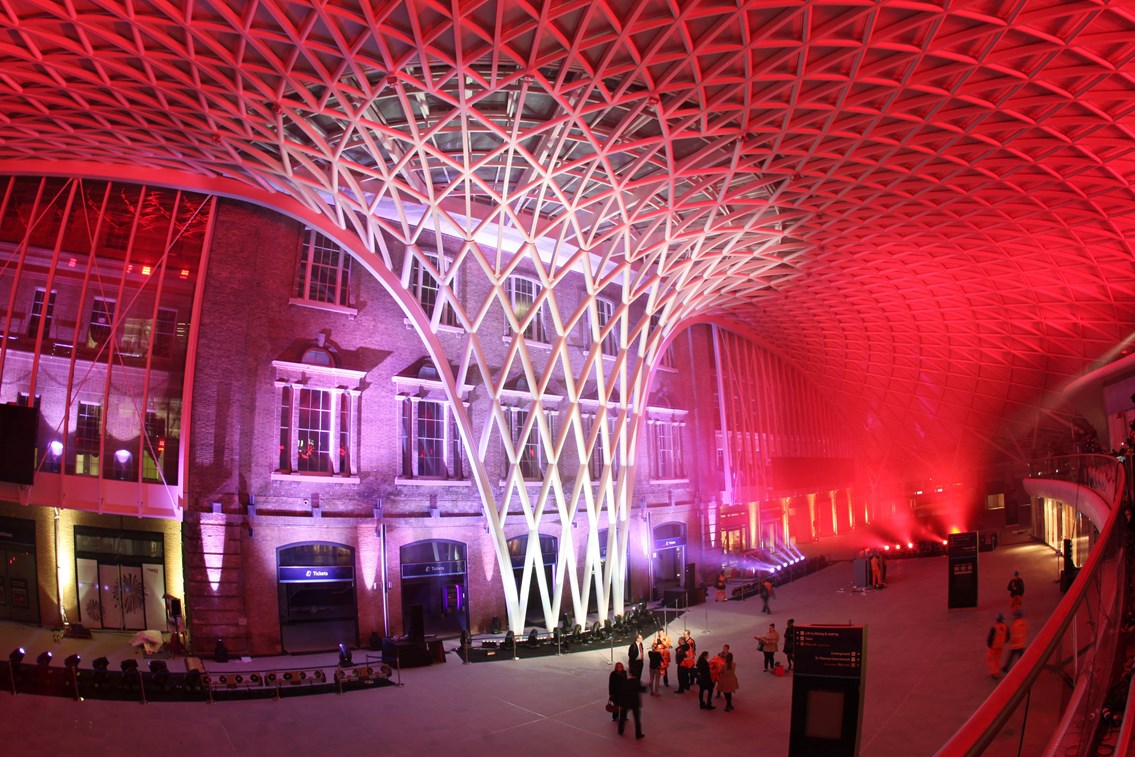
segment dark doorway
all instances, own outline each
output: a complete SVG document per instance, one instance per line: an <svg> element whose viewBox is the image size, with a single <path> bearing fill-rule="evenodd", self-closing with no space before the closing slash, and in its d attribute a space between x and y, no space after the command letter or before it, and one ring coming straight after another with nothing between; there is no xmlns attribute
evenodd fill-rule
<svg viewBox="0 0 1135 757"><path fill-rule="evenodd" d="M357 607L355 584L354 549L346 545L327 543L308 543L277 548L278 593L282 648L289 653L335 650L340 643L355 647L358 640Z"/></svg>
<svg viewBox="0 0 1135 757"><path fill-rule="evenodd" d="M684 587L685 558L687 539L687 529L685 523L671 522L658 525L653 530L653 580L652 593L659 598L665 597L665 591L673 591Z"/></svg>
<svg viewBox="0 0 1135 757"><path fill-rule="evenodd" d="M555 536L539 535L539 544L541 555L541 563L548 589L549 598L554 598L557 588L554 581L554 575L558 549L558 540ZM537 577L533 574L530 579L528 596L519 598L526 608L524 625L545 627L546 623ZM508 539L507 544L512 564L514 577L519 592L522 583L525 560L528 547L528 534Z"/></svg>
<svg viewBox="0 0 1135 757"><path fill-rule="evenodd" d="M467 549L464 543L447 540L427 540L406 545L400 548L400 565L402 600L403 634L409 636L424 635L455 635L468 628L467 587ZM421 629L412 627L419 611L422 625Z"/></svg>

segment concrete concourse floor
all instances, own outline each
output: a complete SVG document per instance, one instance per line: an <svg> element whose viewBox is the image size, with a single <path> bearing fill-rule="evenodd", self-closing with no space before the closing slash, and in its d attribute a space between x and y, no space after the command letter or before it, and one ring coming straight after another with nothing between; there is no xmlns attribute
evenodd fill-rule
<svg viewBox="0 0 1135 757"><path fill-rule="evenodd" d="M1050 548L1003 531L1002 545L979 557L980 600L978 609L946 609L946 557L889 561L887 590L863 593L852 589L852 566L845 561L779 588L771 617L760 614L760 599L698 606L669 626L672 637L689 627L701 650L715 653L728 642L737 657L740 685L733 712L698 710L696 692L675 696L676 675L661 697L644 696L642 741L634 741L632 727L621 738L604 709L611 659L625 659L625 647L541 658L463 665L455 653L446 654L446 663L400 671L401 686L294 698L203 703L141 703L69 699L0 692L0 751L9 757L46 754L179 756L363 754L521 755L621 755L634 750L655 755L752 753L783 756L788 750L792 678L763 674L753 635L766 631L768 623L849 623L867 626L866 689L860 753L868 757L932 755L995 687L984 664L986 633L996 612L1007 612L1006 584L1014 569L1027 581L1025 608L1032 632L1045 621L1059 600L1058 561ZM0 625L0 650L24 645L31 660L47 647L55 653L56 664L73 651L82 653L85 668L100 653L114 659L132 656L128 633L96 632L94 640L53 639L51 630L7 622ZM335 664L335 654L204 663L210 672Z"/></svg>

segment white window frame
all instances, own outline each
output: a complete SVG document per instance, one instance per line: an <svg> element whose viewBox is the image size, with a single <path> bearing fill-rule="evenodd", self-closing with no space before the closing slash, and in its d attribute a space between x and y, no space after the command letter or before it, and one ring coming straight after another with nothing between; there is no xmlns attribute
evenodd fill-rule
<svg viewBox="0 0 1135 757"><path fill-rule="evenodd" d="M650 432L651 476L652 481L687 481L683 449L684 415L676 413L665 417L652 418L647 421Z"/></svg>
<svg viewBox="0 0 1135 757"><path fill-rule="evenodd" d="M357 315L357 309L351 305L352 292L351 279L352 262L350 253L343 249L332 240L314 229L307 228L303 235L299 251L293 296L290 300L291 304L310 307L353 315ZM313 296L312 277L317 267L335 271L335 281L324 284L330 291L333 302L318 296ZM325 254L335 258L330 264L325 265L317 261L317 254Z"/></svg>
<svg viewBox="0 0 1135 757"><path fill-rule="evenodd" d="M34 291L31 309L27 321L27 327L26 332L27 338L35 340L41 319L44 323L42 337L45 341L49 339L54 316L54 310L58 292L52 289L49 296L45 287L36 287ZM42 308L45 301L47 302L46 311Z"/></svg>
<svg viewBox="0 0 1135 757"><path fill-rule="evenodd" d="M607 298L595 297L596 334L600 340L600 350L603 357L616 357L619 349L617 329L613 328L604 337L602 332L611 322L614 316L615 305L613 301Z"/></svg>
<svg viewBox="0 0 1135 757"><path fill-rule="evenodd" d="M514 450L519 452L521 475L524 481L531 482L542 481L545 475L547 465L540 438L540 431L538 421L533 422L528 435L523 441L519 438L531 412L531 408L509 407L505 409L508 415L510 438ZM552 417L548 417L549 424L554 424ZM530 451L536 453L530 456L525 453ZM507 461L507 454L503 457ZM552 427L554 437L554 425Z"/></svg>
<svg viewBox="0 0 1135 757"><path fill-rule="evenodd" d="M658 355L658 363L659 367L666 370L677 371L673 343L672 343L663 351ZM661 328L660 324L661 320L659 314L652 314L650 317L650 328L653 333Z"/></svg>
<svg viewBox="0 0 1135 757"><path fill-rule="evenodd" d="M81 475L100 476L103 412L101 403L79 400L76 407L74 443L75 475ZM83 419L94 418L94 432L93 445L82 443L80 437L80 428L88 424ZM95 408L95 413L84 412L84 408ZM82 436L90 443L90 434Z"/></svg>
<svg viewBox="0 0 1135 757"><path fill-rule="evenodd" d="M587 467L592 485L596 485L600 482L604 465L602 441L602 432L600 431L590 457L582 464ZM585 444L594 429L599 417L596 413L582 413L584 441ZM611 449L612 480L618 477L619 465L617 449ZM608 417L607 422L608 440L613 440L615 436L615 419Z"/></svg>
<svg viewBox="0 0 1135 757"><path fill-rule="evenodd" d="M505 413L509 431L509 440L515 450L519 442L519 435L527 418L521 418L520 413L544 412L550 431L550 438L555 439L556 431L556 422L558 413L555 409L563 399L562 395L542 394L539 406L532 407L532 394L522 381L511 382L509 387L501 390L501 399L504 405L501 409ZM535 447L539 476L521 475L526 483L537 484L543 482L548 466L547 457L544 451L540 436L539 419L533 422L529 437L525 441L525 448ZM507 474L509 463L503 439L501 439L502 482Z"/></svg>
<svg viewBox="0 0 1135 757"><path fill-rule="evenodd" d="M451 262L448 258L429 251L418 250L416 254L410 253L409 286L415 298L430 319L440 330L462 331L454 304L441 286L440 281L420 258L425 258L432 267L444 274L442 263L448 268ZM453 299L458 296L457 278L450 278L450 290ZM426 295L432 294L432 303L427 302Z"/></svg>
<svg viewBox="0 0 1135 757"><path fill-rule="evenodd" d="M115 322L117 301L113 299L101 297L94 297L90 304L86 344L88 348L97 349L108 343L116 343L116 326ZM95 340L93 331L96 327L107 329L107 335L104 341ZM102 303L102 312L108 320L105 324L95 322L97 306Z"/></svg>
<svg viewBox="0 0 1135 757"><path fill-rule="evenodd" d="M400 428L399 435L400 447L403 451L399 478L417 481L466 481L468 468L453 412L449 402L439 398L427 398L416 395L397 395L400 406L399 418ZM440 474L423 470L422 458L416 453L422 442L422 407L437 408L442 416L436 422L440 424L441 435L433 439L437 444L441 454L435 460L441 470Z"/></svg>
<svg viewBox="0 0 1135 757"><path fill-rule="evenodd" d="M539 282L526 276L512 275L506 281L509 298L509 303L518 323L524 321L533 306L542 294L543 288ZM536 313L523 331L523 335L528 341L544 344L548 344L544 307L542 301ZM508 332L505 337L512 336ZM520 312L523 307L523 316Z"/></svg>
<svg viewBox="0 0 1135 757"><path fill-rule="evenodd" d="M415 376L397 375L391 377L399 407L397 416L400 459L396 484L470 484L470 466L458 429L454 409L444 390L444 385L440 379ZM414 451L418 444L419 417L418 410L421 402L438 403L444 409L443 448L445 477L429 476L421 473ZM467 397L473 385L463 385L458 387L461 398ZM428 374L435 377L437 372L431 369ZM467 410L469 404L462 399L463 405Z"/></svg>
<svg viewBox="0 0 1135 757"><path fill-rule="evenodd" d="M358 483L360 385L367 372L288 361L272 361L276 374L276 419L273 440L277 447L273 456L273 480L311 479L339 483ZM300 463L300 399L302 390L326 392L329 398L328 427L325 431L328 441L329 471L302 470ZM341 408L344 400L347 404L348 428L343 428ZM286 445L286 452L279 449L279 445ZM345 436L346 448L341 448Z"/></svg>

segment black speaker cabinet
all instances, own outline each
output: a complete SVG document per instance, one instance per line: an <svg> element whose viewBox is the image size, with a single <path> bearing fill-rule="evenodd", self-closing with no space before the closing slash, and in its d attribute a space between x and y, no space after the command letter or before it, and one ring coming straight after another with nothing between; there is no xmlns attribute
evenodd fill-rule
<svg viewBox="0 0 1135 757"><path fill-rule="evenodd" d="M411 605L409 609L409 614L406 627L406 634L411 640L420 641L424 640L425 633L424 624L424 610L422 605Z"/></svg>

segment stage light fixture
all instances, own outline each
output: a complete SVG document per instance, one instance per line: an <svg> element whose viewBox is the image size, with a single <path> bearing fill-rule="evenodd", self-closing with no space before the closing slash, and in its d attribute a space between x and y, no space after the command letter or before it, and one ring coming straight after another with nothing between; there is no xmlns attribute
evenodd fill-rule
<svg viewBox="0 0 1135 757"><path fill-rule="evenodd" d="M9 656L9 661L12 666L21 664L26 654L26 649L19 647L12 651Z"/></svg>
<svg viewBox="0 0 1135 757"><path fill-rule="evenodd" d="M77 668L80 664L81 656L77 653L68 656L65 660L64 663L67 668L73 670Z"/></svg>
<svg viewBox="0 0 1135 757"><path fill-rule="evenodd" d="M153 678L153 683L160 688L164 690L170 678L170 674L166 662L162 660L151 660L149 663L149 668Z"/></svg>
<svg viewBox="0 0 1135 757"><path fill-rule="evenodd" d="M347 667L353 665L351 651L346 647L344 643L339 643L339 667Z"/></svg>
<svg viewBox="0 0 1135 757"><path fill-rule="evenodd" d="M202 675L200 670L196 669L191 669L185 674L184 684L186 689L195 692L200 690L202 683Z"/></svg>
<svg viewBox="0 0 1135 757"><path fill-rule="evenodd" d="M109 661L107 657L103 656L95 659L92 663L92 666L95 671L101 671L106 672L109 668Z"/></svg>
<svg viewBox="0 0 1135 757"><path fill-rule="evenodd" d="M37 665L42 668L50 667L53 657L52 652L48 650L41 653L37 658Z"/></svg>
<svg viewBox="0 0 1135 757"><path fill-rule="evenodd" d="M137 661L133 659L125 659L120 662L120 668L123 673L133 672L137 671L139 667Z"/></svg>

